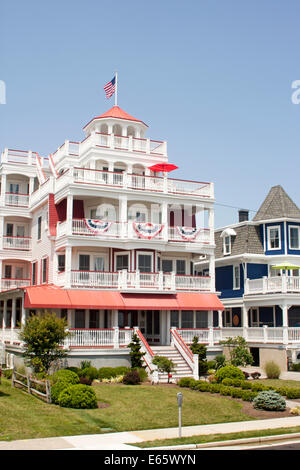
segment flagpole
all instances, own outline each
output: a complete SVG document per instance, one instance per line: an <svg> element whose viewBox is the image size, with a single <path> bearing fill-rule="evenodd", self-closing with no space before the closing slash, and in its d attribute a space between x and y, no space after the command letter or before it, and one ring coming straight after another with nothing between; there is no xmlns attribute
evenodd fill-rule
<svg viewBox="0 0 300 470"><path fill-rule="evenodd" d="M115 71L115 106L117 106L117 102L118 86L118 73L119 72Z"/></svg>

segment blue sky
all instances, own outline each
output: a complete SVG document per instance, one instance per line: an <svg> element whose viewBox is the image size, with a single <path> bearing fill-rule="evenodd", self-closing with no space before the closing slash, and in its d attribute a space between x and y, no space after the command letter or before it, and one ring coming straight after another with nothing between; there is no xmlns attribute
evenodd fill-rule
<svg viewBox="0 0 300 470"><path fill-rule="evenodd" d="M125 111L149 124L149 138L168 140L169 161L179 166L172 177L214 182L216 199L216 227L237 221L237 207L256 211L272 185L280 184L300 207L299 178L300 124L300 106L292 103L292 82L300 79L299 45L300 41L299 15L300 1L264 0L185 0L138 0L106 2L101 0L40 2L31 0L17 2L2 2L0 8L0 79L6 83L6 105L0 105L0 148L30 149L47 156L66 140L82 140L82 128L91 118L104 112L113 105L113 99L106 101L103 85L112 78L115 69L119 74L119 104Z"/></svg>

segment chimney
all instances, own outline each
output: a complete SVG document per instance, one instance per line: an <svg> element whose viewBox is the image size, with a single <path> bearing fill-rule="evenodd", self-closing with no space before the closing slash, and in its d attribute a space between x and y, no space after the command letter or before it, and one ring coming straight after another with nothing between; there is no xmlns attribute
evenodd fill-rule
<svg viewBox="0 0 300 470"><path fill-rule="evenodd" d="M248 221L249 219L249 212L248 210L240 209L238 212L239 218L239 222L241 222Z"/></svg>

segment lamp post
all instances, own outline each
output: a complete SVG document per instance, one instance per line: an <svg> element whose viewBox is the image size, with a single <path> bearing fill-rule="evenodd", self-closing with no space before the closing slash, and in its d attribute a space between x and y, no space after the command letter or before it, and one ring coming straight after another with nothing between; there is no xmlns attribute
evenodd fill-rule
<svg viewBox="0 0 300 470"><path fill-rule="evenodd" d="M181 411L183 399L183 395L180 391L178 394L177 392L177 401L179 409L179 438L183 437L182 436L181 427Z"/></svg>

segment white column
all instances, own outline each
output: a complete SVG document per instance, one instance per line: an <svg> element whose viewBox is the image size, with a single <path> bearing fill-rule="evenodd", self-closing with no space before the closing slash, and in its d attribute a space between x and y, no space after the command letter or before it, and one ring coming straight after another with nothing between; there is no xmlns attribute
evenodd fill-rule
<svg viewBox="0 0 300 470"><path fill-rule="evenodd" d="M34 177L30 177L29 180L29 194L30 196L33 192L34 188Z"/></svg>
<svg viewBox="0 0 300 470"><path fill-rule="evenodd" d="M6 174L2 174L1 181L1 205L5 205L5 201L6 185Z"/></svg>
<svg viewBox="0 0 300 470"><path fill-rule="evenodd" d="M67 235L71 235L72 233L72 229L73 211L73 196L72 194L68 194L67 197Z"/></svg>
<svg viewBox="0 0 300 470"><path fill-rule="evenodd" d="M16 298L13 298L12 301L12 308L11 325L11 329L14 329L16 326Z"/></svg>
<svg viewBox="0 0 300 470"><path fill-rule="evenodd" d="M71 246L67 246L65 250L65 274L66 272L65 279L65 286L66 288L70 288L71 286L71 280L72 260L72 248Z"/></svg>
<svg viewBox="0 0 300 470"><path fill-rule="evenodd" d="M224 311L220 310L218 312L218 327L221 328L223 327L222 320L222 314L223 312Z"/></svg>
<svg viewBox="0 0 300 470"><path fill-rule="evenodd" d="M112 310L111 312L112 318L112 322L111 327L114 328L118 327L118 310Z"/></svg>
<svg viewBox="0 0 300 470"><path fill-rule="evenodd" d="M22 302L21 319L21 328L25 326L26 320L26 311L24 306L25 294L24 294L22 298Z"/></svg>
<svg viewBox="0 0 300 470"><path fill-rule="evenodd" d="M208 224L210 232L210 243L213 244L214 244L214 210L212 207L210 210L209 208Z"/></svg>
<svg viewBox="0 0 300 470"><path fill-rule="evenodd" d="M244 305L243 304L242 311L242 317L243 335L245 340L249 339L248 338L248 310L246 306Z"/></svg>
<svg viewBox="0 0 300 470"><path fill-rule="evenodd" d="M210 286L211 292L215 292L216 288L215 287L215 258L214 254L213 254L209 256L209 270L210 282Z"/></svg>
<svg viewBox="0 0 300 470"><path fill-rule="evenodd" d="M119 220L121 223L121 234L122 238L125 238L127 234L127 197L126 195L123 195L119 196Z"/></svg>
<svg viewBox="0 0 300 470"><path fill-rule="evenodd" d="M163 238L166 242L168 239L168 203L165 201L164 200L161 204L161 210L162 218L161 216L162 222L163 227L164 225L163 232Z"/></svg>
<svg viewBox="0 0 300 470"><path fill-rule="evenodd" d="M3 310L3 325L2 323L3 329L6 329L7 325L7 299L4 299Z"/></svg>
<svg viewBox="0 0 300 470"><path fill-rule="evenodd" d="M287 344L288 342L288 312L289 306L285 304L281 305L280 306L282 310L282 315L283 333L283 344Z"/></svg>

